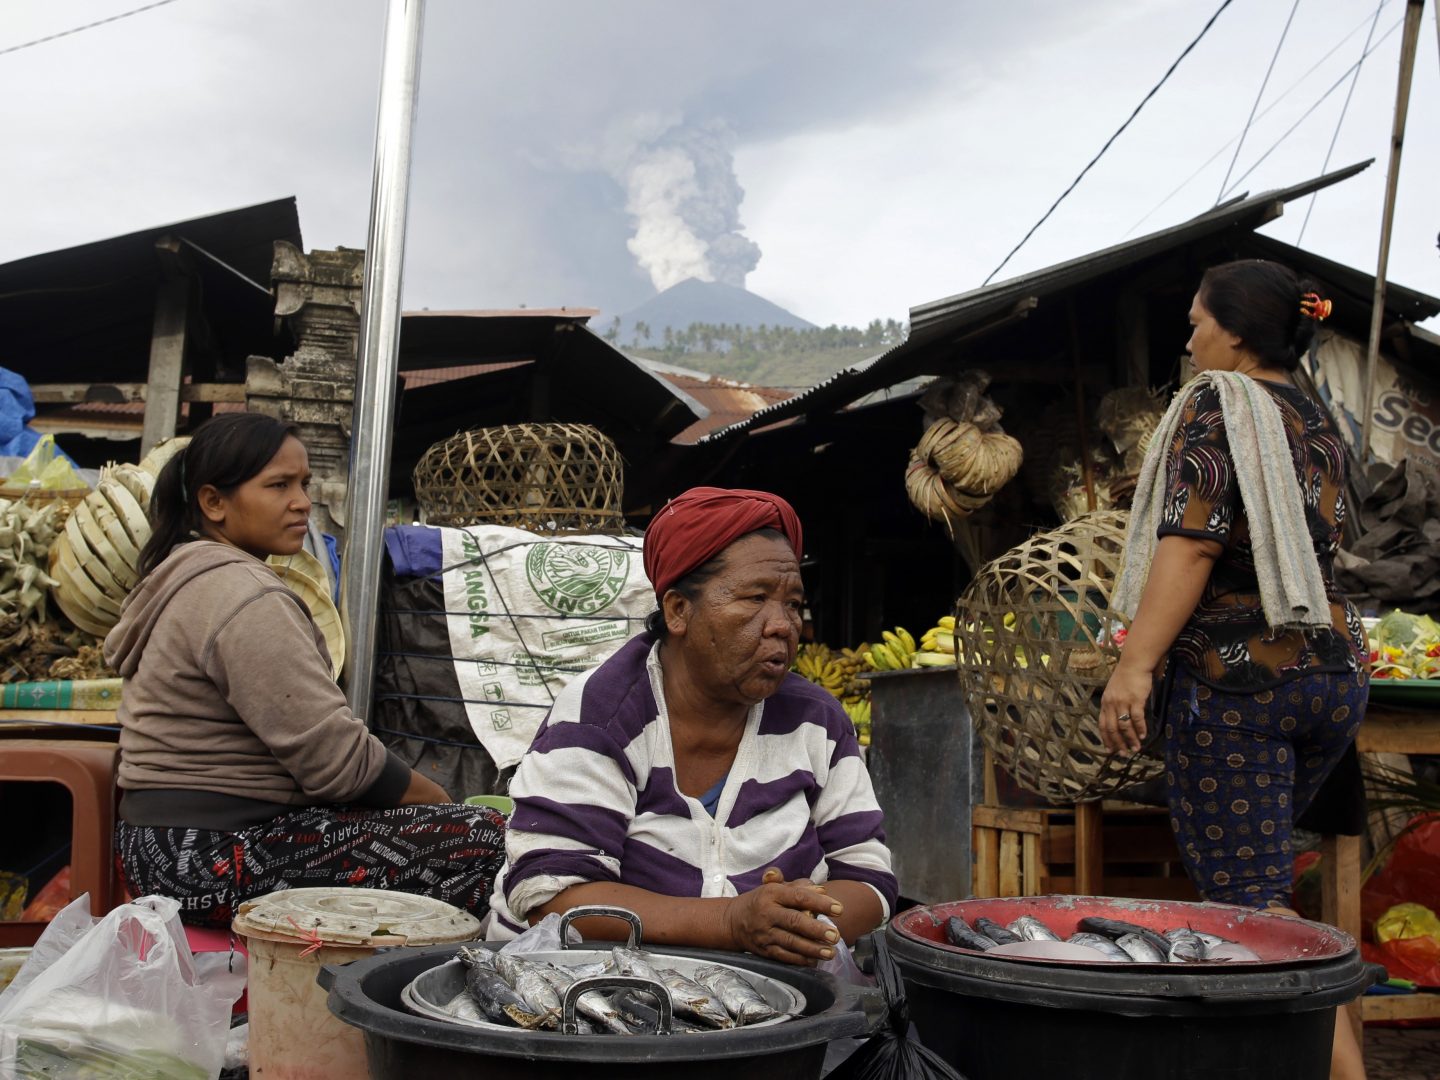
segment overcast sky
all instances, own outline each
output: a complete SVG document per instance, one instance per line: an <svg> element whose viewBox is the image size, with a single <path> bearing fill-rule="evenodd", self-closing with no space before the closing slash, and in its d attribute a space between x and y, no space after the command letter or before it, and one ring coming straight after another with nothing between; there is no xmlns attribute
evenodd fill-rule
<svg viewBox="0 0 1440 1080"><path fill-rule="evenodd" d="M859 324L978 286L1115 129L1203 25L1220 0L815 0L730 0L726 3L430 0L427 8L407 247L406 307L443 309L575 305L621 312L687 275L741 283L814 322ZM0 57L1 261L295 194L307 247L364 246L384 13L383 0L184 0ZM1143 113L1001 275L1002 279L1179 222L1211 206L1295 0L1235 0ZM1372 273L1375 268L1404 0L1339 0L1301 0L1231 180L1236 195L1296 183L1319 173L1349 88L1348 78L1284 142L1275 143L1358 60L1373 19L1378 46L1361 69L1330 167L1376 157L1368 172L1318 196L1302 246ZM1440 51L1430 3L1420 39L1390 265L1392 280L1439 295ZM142 0L4 0L0 50L140 6ZM1298 203L1265 231L1294 244L1307 206ZM1201 172L1161 207L1155 207L1198 168Z"/></svg>

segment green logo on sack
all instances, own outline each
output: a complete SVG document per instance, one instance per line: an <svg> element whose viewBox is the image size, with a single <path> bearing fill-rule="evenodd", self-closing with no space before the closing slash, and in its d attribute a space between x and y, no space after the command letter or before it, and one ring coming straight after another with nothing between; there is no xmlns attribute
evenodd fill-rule
<svg viewBox="0 0 1440 1080"><path fill-rule="evenodd" d="M547 542L535 544L526 560L526 572L535 594L551 609L566 615L591 615L608 609L619 597L627 581L630 567L629 552L613 549Z"/></svg>

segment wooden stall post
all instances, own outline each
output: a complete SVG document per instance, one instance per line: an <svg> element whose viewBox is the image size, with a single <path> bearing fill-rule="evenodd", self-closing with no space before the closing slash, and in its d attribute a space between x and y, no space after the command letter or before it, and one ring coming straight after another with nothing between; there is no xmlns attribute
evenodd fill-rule
<svg viewBox="0 0 1440 1080"><path fill-rule="evenodd" d="M1103 889L1103 834L1102 805L1099 800L1075 803L1076 841L1075 859L1076 891L1079 895L1099 895Z"/></svg>
<svg viewBox="0 0 1440 1080"><path fill-rule="evenodd" d="M163 440L175 435L179 419L180 397L185 371L186 337L190 296L190 280L180 256L180 241L171 235L157 239L156 249L162 268L163 277L157 293L151 343L141 447L142 456Z"/></svg>

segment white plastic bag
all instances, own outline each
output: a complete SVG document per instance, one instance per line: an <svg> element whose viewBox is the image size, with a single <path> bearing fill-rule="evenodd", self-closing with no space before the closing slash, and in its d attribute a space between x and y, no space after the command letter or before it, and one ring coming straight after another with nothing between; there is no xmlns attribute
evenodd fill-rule
<svg viewBox="0 0 1440 1080"><path fill-rule="evenodd" d="M57 1077L78 1080L203 1080L219 1076L228 1032L231 1008L244 986L244 969L231 971L223 956L197 969L178 917L179 904L171 898L149 896L113 910L57 957L52 946L43 951L50 962L0 1001L0 1075ZM73 924L61 927L59 936L73 934Z"/></svg>
<svg viewBox="0 0 1440 1080"><path fill-rule="evenodd" d="M555 951L561 948L559 929L562 916L556 912L546 916L533 926L517 937L505 944L499 951L507 955L523 955L528 953ZM573 927L569 926L567 936L571 945L581 944L582 939L579 934Z"/></svg>

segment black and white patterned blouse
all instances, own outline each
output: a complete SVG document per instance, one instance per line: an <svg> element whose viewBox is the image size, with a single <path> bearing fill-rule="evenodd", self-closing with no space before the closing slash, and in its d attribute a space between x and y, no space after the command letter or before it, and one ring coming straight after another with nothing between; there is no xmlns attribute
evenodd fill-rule
<svg viewBox="0 0 1440 1080"><path fill-rule="evenodd" d="M1178 535L1219 541L1224 547L1197 607L1172 647L1171 657L1203 681L1218 688L1241 691L1260 690L1316 671L1357 671L1363 662L1365 639L1358 613L1336 586L1332 570L1346 515L1347 450L1329 414L1302 391L1290 385L1258 380L1279 406L1308 526L1331 607L1333 629L1271 632L1263 613L1250 536L1216 390L1207 383L1189 391L1181 424L1167 458L1167 494L1157 536Z"/></svg>

